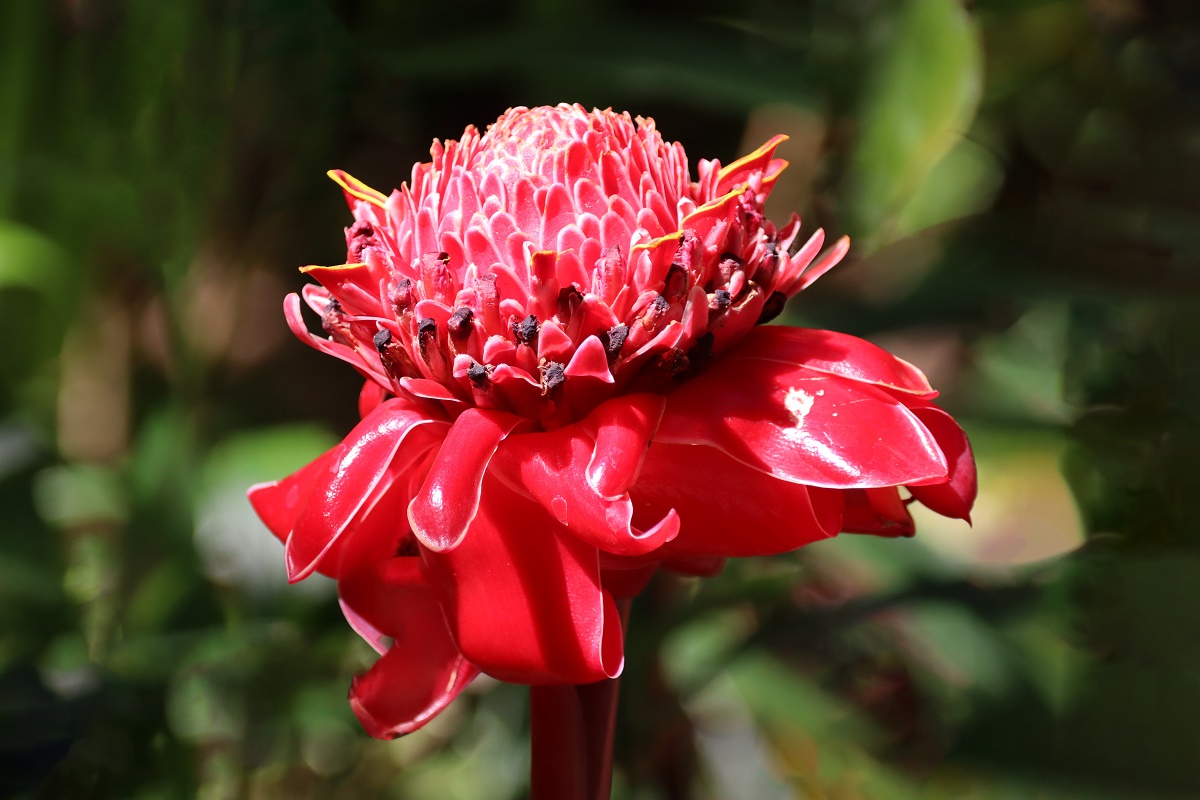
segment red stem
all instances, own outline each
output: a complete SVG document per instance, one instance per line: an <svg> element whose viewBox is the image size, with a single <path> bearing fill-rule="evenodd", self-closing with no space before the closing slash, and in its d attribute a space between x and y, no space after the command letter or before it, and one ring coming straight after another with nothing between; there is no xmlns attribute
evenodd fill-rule
<svg viewBox="0 0 1200 800"><path fill-rule="evenodd" d="M531 716L531 800L610 800L613 744L619 685L619 678L583 685L530 686ZM630 601L619 602L623 627L627 625Z"/></svg>
<svg viewBox="0 0 1200 800"><path fill-rule="evenodd" d="M572 685L530 686L531 740L531 800L587 800L588 756L589 751L582 708L576 686Z"/></svg>

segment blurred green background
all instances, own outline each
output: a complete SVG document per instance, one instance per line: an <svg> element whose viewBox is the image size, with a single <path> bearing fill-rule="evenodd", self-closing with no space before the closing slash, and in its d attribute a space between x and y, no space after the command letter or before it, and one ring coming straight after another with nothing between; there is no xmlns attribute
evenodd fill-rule
<svg viewBox="0 0 1200 800"><path fill-rule="evenodd" d="M780 152L791 162L769 209L854 238L851 259L790 305L788 322L863 334L922 366L974 439L982 485L973 529L924 516L911 542L845 536L779 559L740 561L709 582L661 578L636 602L617 738L616 799L1200 798L1200 537L1192 504L1200 499L1200 301L1200 5L1191 0L696 0L681 14L672 3L618 0L428 3L360 0L3 0L0 19L0 796L30 798L382 798L503 800L524 795L528 755L524 691L482 680L428 729L392 743L368 740L344 701L349 680L374 655L342 621L332 586L318 578L287 587L280 548L243 501L247 484L284 475L335 441L355 422L357 376L288 336L280 300L303 283L297 266L341 261L347 210L324 170L337 166L386 191L427 155L430 140L488 123L509 106L576 101L650 116L693 157L732 159L779 131L792 136Z"/></svg>

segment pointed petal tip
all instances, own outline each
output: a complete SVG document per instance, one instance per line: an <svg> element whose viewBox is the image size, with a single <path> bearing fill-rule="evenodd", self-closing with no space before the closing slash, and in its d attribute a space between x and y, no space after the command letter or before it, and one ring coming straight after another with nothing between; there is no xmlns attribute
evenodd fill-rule
<svg viewBox="0 0 1200 800"><path fill-rule="evenodd" d="M315 571L319 558L310 560L306 559L299 559L296 555L293 545L294 537L290 536L285 545L285 562L288 584L295 584L305 579Z"/></svg>
<svg viewBox="0 0 1200 800"><path fill-rule="evenodd" d="M732 174L759 159L769 158L776 148L791 137L784 134L777 134L750 153L721 168L718 174L718 180L722 181Z"/></svg>
<svg viewBox="0 0 1200 800"><path fill-rule="evenodd" d="M247 488L246 493L247 498L253 506L255 502L255 496L266 490L278 485L278 481L268 481L254 484Z"/></svg>
<svg viewBox="0 0 1200 800"><path fill-rule="evenodd" d="M332 169L327 171L326 175L341 187L347 195L383 208L387 199L382 193L368 186L341 169Z"/></svg>

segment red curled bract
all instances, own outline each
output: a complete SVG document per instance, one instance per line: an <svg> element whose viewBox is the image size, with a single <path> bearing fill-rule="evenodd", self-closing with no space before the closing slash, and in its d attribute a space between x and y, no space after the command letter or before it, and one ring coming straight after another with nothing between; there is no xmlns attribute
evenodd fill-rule
<svg viewBox="0 0 1200 800"><path fill-rule="evenodd" d="M843 258L846 239L825 250L822 231L801 242L798 216L779 229L763 216L763 203L786 164L772 155L783 136L728 166L701 160L693 181L682 146L663 141L651 120L565 105L508 111L483 134L470 127L459 141L434 142L431 161L414 167L410 182L386 195L334 170L355 218L346 232L347 264L303 270L318 282L285 300L286 322L302 341L350 363L367 381L360 398L362 421L341 444L289 477L250 489L251 504L285 547L290 578L296 581L317 570L336 578L346 619L382 656L351 688L351 705L370 734L386 738L418 729L480 673L528 684L585 683L615 677L623 666L623 640L615 600L638 592L657 568L712 575L727 557L776 554L846 531L905 536L913 527L901 489L940 514L967 519L976 493L974 463L968 441L917 368L862 340L835 332L763 326L794 295ZM301 299L320 319L320 336L304 324Z"/></svg>

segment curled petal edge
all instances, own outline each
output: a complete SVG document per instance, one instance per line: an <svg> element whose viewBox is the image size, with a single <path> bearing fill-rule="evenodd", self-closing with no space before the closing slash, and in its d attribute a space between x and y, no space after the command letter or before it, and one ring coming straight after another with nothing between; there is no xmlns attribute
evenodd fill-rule
<svg viewBox="0 0 1200 800"><path fill-rule="evenodd" d="M470 408L458 417L448 432L423 484L409 505L408 518L413 533L425 547L434 552L446 552L460 545L479 509L483 477L500 443L524 421L520 417L501 411Z"/></svg>

